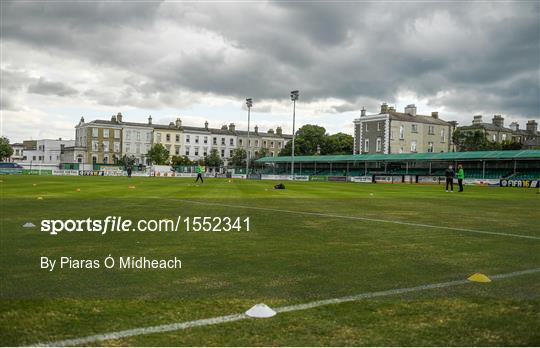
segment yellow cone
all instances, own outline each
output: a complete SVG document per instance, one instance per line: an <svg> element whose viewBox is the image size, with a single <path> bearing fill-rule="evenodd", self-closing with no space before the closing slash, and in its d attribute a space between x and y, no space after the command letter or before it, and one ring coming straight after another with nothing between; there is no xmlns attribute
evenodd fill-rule
<svg viewBox="0 0 540 348"><path fill-rule="evenodd" d="M36 198L39 200L42 200L44 198L40 196Z"/></svg>
<svg viewBox="0 0 540 348"><path fill-rule="evenodd" d="M82 190L79 188L77 188L76 191L79 192Z"/></svg>
<svg viewBox="0 0 540 348"><path fill-rule="evenodd" d="M476 273L467 278L469 281L485 283L491 282L491 279L485 275L480 273Z"/></svg>
<svg viewBox="0 0 540 348"><path fill-rule="evenodd" d="M38 185L34 183L31 185L36 186Z"/></svg>
<svg viewBox="0 0 540 348"><path fill-rule="evenodd" d="M131 189L135 189L135 186L130 186L127 188Z"/></svg>

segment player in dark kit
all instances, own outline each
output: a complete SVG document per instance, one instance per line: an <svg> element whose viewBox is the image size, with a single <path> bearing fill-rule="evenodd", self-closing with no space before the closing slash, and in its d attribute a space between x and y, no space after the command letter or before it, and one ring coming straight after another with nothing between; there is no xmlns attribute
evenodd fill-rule
<svg viewBox="0 0 540 348"><path fill-rule="evenodd" d="M449 165L445 172L446 182L446 192L448 192L448 191L449 185L452 193L453 191L453 181L455 176L455 172L452 165Z"/></svg>

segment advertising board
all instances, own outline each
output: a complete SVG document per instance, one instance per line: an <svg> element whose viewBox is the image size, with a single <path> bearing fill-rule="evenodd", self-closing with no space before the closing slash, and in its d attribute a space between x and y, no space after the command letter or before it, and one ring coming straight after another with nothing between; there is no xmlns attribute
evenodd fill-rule
<svg viewBox="0 0 540 348"><path fill-rule="evenodd" d="M514 187L535 188L539 188L540 186L540 181L538 180L517 180L507 179L503 179L501 180L500 181L500 187Z"/></svg>
<svg viewBox="0 0 540 348"><path fill-rule="evenodd" d="M350 182L361 183L372 183L372 177L370 176L353 176L348 178Z"/></svg>

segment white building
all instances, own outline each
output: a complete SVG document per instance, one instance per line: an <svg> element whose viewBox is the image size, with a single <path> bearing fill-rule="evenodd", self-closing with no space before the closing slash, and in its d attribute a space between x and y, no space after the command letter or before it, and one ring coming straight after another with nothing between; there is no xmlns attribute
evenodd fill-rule
<svg viewBox="0 0 540 348"><path fill-rule="evenodd" d="M10 162L16 162L14 163L22 162L24 159L24 145L21 143L12 143L11 146L13 150L13 154L9 157L7 161Z"/></svg>
<svg viewBox="0 0 540 348"><path fill-rule="evenodd" d="M66 151L63 162L69 163L96 164L112 164L125 155L134 157L137 164L149 164L147 154L153 144L162 144L169 152L171 160L173 156L186 156L194 162L202 159L215 149L226 166L236 148L246 148L247 142L247 131L239 131L235 129L235 124L224 125L220 128L210 128L207 121L203 127L183 126L180 118L168 125L153 124L151 115L146 123L124 122L122 114L112 115L111 120L96 120L86 123L83 117L76 127L76 133L77 143ZM256 157L263 152L270 156L277 156L286 143L292 139L292 135L283 135L280 126L274 132L271 128L267 133L259 132L256 125L250 135L250 150L252 159Z"/></svg>
<svg viewBox="0 0 540 348"><path fill-rule="evenodd" d="M126 155L135 158L135 164L148 164L147 157L147 153L151 148L153 140L153 129L150 119L148 124L141 123L125 122L122 123L122 155Z"/></svg>
<svg viewBox="0 0 540 348"><path fill-rule="evenodd" d="M187 156L191 160L198 160L203 158L210 153L212 146L212 135L208 126L208 122L205 122L205 127L198 127L186 126L182 127L182 135L181 156Z"/></svg>
<svg viewBox="0 0 540 348"><path fill-rule="evenodd" d="M62 160L62 154L65 148L75 146L75 140L64 140L60 139L44 139L35 141L36 143L35 149L25 150L24 152L22 165L26 168L33 167L37 167L58 168L58 167Z"/></svg>

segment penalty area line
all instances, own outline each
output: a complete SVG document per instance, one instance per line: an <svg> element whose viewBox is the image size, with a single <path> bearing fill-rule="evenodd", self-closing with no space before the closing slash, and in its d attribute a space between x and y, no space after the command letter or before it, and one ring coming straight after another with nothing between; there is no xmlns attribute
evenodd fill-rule
<svg viewBox="0 0 540 348"><path fill-rule="evenodd" d="M92 342L98 342L149 334L176 331L191 328L212 325L249 319L254 320L259 320L251 318L244 314L233 314L231 315L221 316L210 318L169 324L154 326L137 328L126 330L93 335L79 338L56 341L31 345L32 346L72 346L85 345ZM464 279L445 282L422 285L413 287L393 289L382 291L363 293L355 295L337 298L322 300L299 304L274 308L277 313L283 313L304 310L329 305L362 300L372 298L388 296L434 289L446 288L470 283L470 281ZM540 272L540 268L532 269L493 275L489 277L492 279L505 279Z"/></svg>
<svg viewBox="0 0 540 348"><path fill-rule="evenodd" d="M152 198L170 200L193 204L207 205L234 208L248 209L266 211L294 214L316 216L335 218L366 221L404 225L418 227L422 227L434 229L439 229L471 233L493 235L527 239L540 240L540 237L509 233L499 232L495 232L471 229L455 227L441 226L426 224L392 220L363 217L313 212L288 210L284 209L237 205L218 203L194 201L190 200L169 198L151 197Z"/></svg>

